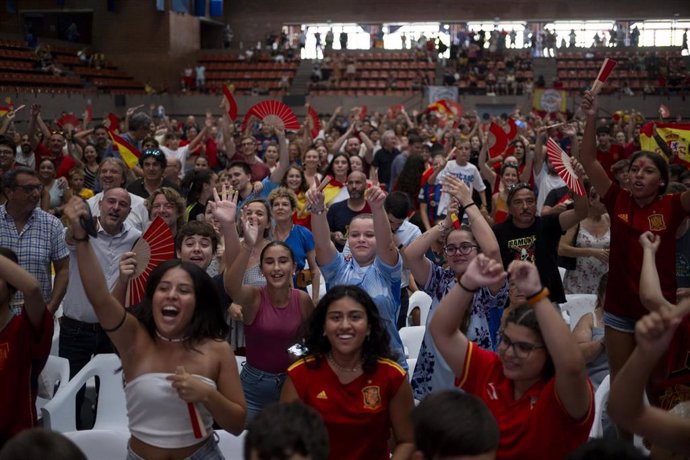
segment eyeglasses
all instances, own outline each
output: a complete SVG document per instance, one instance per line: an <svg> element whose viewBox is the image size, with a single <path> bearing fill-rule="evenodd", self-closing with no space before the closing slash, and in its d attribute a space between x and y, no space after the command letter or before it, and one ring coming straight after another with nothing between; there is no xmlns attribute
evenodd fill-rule
<svg viewBox="0 0 690 460"><path fill-rule="evenodd" d="M248 142L241 142L241 144L239 144L243 147L248 146L255 146L255 143L250 141Z"/></svg>
<svg viewBox="0 0 690 460"><path fill-rule="evenodd" d="M0 155L10 156L14 156L14 152L10 149L1 149L0 151Z"/></svg>
<svg viewBox="0 0 690 460"><path fill-rule="evenodd" d="M499 334L499 343L498 347L502 349L505 353L510 347L517 358L523 359L527 358L535 349L543 349L546 347L543 345L537 345L526 342L513 341L509 338L501 331Z"/></svg>
<svg viewBox="0 0 690 460"><path fill-rule="evenodd" d="M23 192L28 194L37 191L41 192L42 191L44 186L41 184L26 184L24 185L17 185L16 184L15 189L21 189Z"/></svg>
<svg viewBox="0 0 690 460"><path fill-rule="evenodd" d="M471 253L473 249L479 248L477 247L479 246L467 243L463 243L458 246L452 245L448 245L444 247L444 251L446 255L451 256L456 255L454 254L459 253L462 255L467 255Z"/></svg>
<svg viewBox="0 0 690 460"><path fill-rule="evenodd" d="M514 193L521 189L527 189L531 191L532 187L527 183L523 182L512 185L508 188L508 192L510 193Z"/></svg>

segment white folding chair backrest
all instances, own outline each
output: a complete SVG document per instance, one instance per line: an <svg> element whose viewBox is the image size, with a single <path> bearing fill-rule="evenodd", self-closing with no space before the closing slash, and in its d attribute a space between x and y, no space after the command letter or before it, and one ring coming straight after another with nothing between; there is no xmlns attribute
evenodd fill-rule
<svg viewBox="0 0 690 460"><path fill-rule="evenodd" d="M416 358L409 358L405 361L407 361L408 367L408 381L412 382L411 381L412 375L413 375L417 360Z"/></svg>
<svg viewBox="0 0 690 460"><path fill-rule="evenodd" d="M562 267L558 267L559 273L561 280L562 282L566 273L566 269Z"/></svg>
<svg viewBox="0 0 690 460"><path fill-rule="evenodd" d="M235 355L238 372L241 372L243 364L246 362L246 357L242 356Z"/></svg>
<svg viewBox="0 0 690 460"><path fill-rule="evenodd" d="M570 321L569 323L572 331L581 317L586 313L593 312L596 305L597 296L592 294L568 294L566 297L566 302L560 306L562 310L568 313Z"/></svg>
<svg viewBox="0 0 690 460"><path fill-rule="evenodd" d="M67 385L69 381L70 369L69 362L67 359L52 355L49 356L43 370L39 377L39 395L36 400L36 406L37 412L40 416L40 410L48 401L52 399L59 390Z"/></svg>
<svg viewBox="0 0 690 460"><path fill-rule="evenodd" d="M97 412L94 430L110 430L129 433L125 398L122 380L121 363L119 357L114 354L101 354L96 356L59 392L41 410L45 428L60 432L76 431L76 421L75 398L77 393L86 383L88 379L95 376L99 378L100 384L97 407Z"/></svg>
<svg viewBox="0 0 690 460"><path fill-rule="evenodd" d="M401 328L399 332L403 345L406 349L407 353L407 358L412 359L417 359L423 339L426 327L424 326L409 326Z"/></svg>
<svg viewBox="0 0 690 460"><path fill-rule="evenodd" d="M406 317L409 318L414 308L420 308L420 325L425 327L430 307L432 302L432 298L426 293L422 291L418 290L411 294L409 298L409 304Z"/></svg>
<svg viewBox="0 0 690 460"><path fill-rule="evenodd" d="M129 437L129 433L117 431L103 430L85 430L61 433L77 445L85 455L88 460L121 460L127 457L127 448Z"/></svg>
<svg viewBox="0 0 690 460"><path fill-rule="evenodd" d="M602 381L595 394L595 411L593 424L589 436L591 438L603 438L602 414L608 399L610 387L610 377L608 374Z"/></svg>
<svg viewBox="0 0 690 460"><path fill-rule="evenodd" d="M236 436L224 430L217 430L215 431L219 438L218 446L226 459L240 459L244 458L243 451L244 453L244 438L246 435L246 431L243 431L240 435Z"/></svg>

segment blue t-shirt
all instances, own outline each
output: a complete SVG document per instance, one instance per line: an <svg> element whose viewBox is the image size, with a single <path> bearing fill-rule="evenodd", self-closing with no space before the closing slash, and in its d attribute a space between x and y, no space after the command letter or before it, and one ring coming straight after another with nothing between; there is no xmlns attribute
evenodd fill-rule
<svg viewBox="0 0 690 460"><path fill-rule="evenodd" d="M313 235L310 230L300 225L293 225L288 237L285 242L292 250L294 256L294 260L297 266L297 271L304 270L306 258L308 252L314 250L315 246Z"/></svg>
<svg viewBox="0 0 690 460"><path fill-rule="evenodd" d="M329 263L320 267L325 280L327 289L339 285L355 285L363 289L370 295L377 307L383 323L390 337L390 348L396 356L396 360L404 369L408 369L407 363L402 342L396 326L400 307L402 260L399 255L395 265L390 266L382 262L377 255L371 265L362 268L353 258L346 259L341 253L337 253L335 258Z"/></svg>

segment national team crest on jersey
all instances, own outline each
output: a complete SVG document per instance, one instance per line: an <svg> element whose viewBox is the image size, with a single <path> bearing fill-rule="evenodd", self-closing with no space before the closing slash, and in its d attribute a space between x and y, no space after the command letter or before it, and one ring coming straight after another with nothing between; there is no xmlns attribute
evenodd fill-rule
<svg viewBox="0 0 690 460"><path fill-rule="evenodd" d="M368 409L375 410L381 407L382 403L381 401L380 388L379 386L367 386L362 389L364 405L364 408Z"/></svg>
<svg viewBox="0 0 690 460"><path fill-rule="evenodd" d="M649 225L649 229L652 231L661 231L666 229L666 227L663 214L653 214L648 217Z"/></svg>

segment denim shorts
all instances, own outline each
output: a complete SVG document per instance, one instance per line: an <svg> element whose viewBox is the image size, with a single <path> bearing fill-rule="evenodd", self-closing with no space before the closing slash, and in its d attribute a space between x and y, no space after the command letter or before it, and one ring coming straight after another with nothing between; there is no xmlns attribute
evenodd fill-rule
<svg viewBox="0 0 690 460"><path fill-rule="evenodd" d="M636 321L632 319L625 317L615 315L608 312L604 312L603 319L605 326L620 332L634 334Z"/></svg>
<svg viewBox="0 0 690 460"><path fill-rule="evenodd" d="M219 440L217 435L214 431L207 439L205 443L196 451L192 455L185 458L185 460L225 460L225 459L218 445ZM146 460L135 453L134 453L128 443L128 454L126 460Z"/></svg>
<svg viewBox="0 0 690 460"><path fill-rule="evenodd" d="M251 366L248 362L244 362L240 375L241 382L247 406L247 413L245 426L262 410L264 406L272 402L278 402L287 373L271 373L260 370Z"/></svg>

